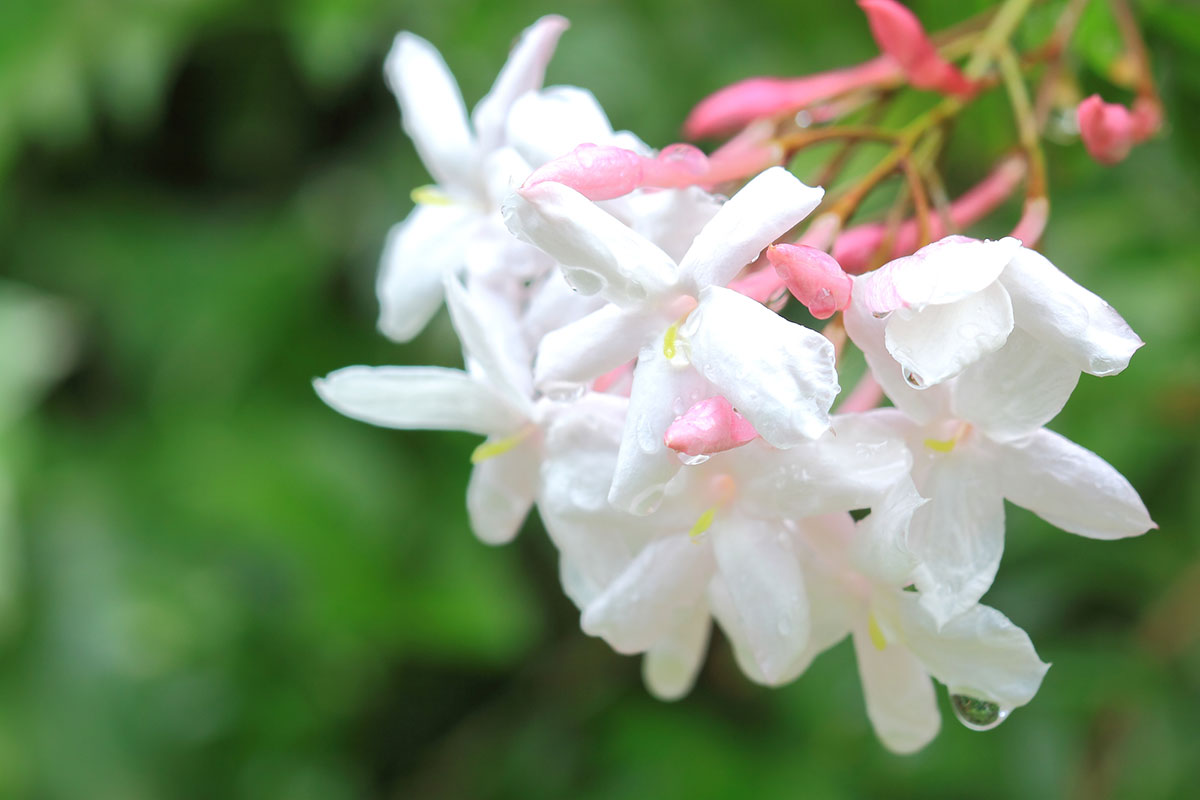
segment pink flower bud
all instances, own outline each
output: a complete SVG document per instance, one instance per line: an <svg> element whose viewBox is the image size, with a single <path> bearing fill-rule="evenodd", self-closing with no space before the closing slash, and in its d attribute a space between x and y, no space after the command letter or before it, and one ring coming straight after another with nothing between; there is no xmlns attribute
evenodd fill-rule
<svg viewBox="0 0 1200 800"><path fill-rule="evenodd" d="M818 319L826 319L849 305L853 282L834 258L822 250L804 245L780 244L767 248L767 257L791 293Z"/></svg>
<svg viewBox="0 0 1200 800"><path fill-rule="evenodd" d="M758 434L752 425L734 409L727 399L720 395L696 403L670 425L664 435L664 442L668 448L687 455L709 455L739 447L757 438Z"/></svg>
<svg viewBox="0 0 1200 800"><path fill-rule="evenodd" d="M593 201L612 199L629 193L641 183L643 171L642 157L636 153L616 147L582 143L571 152L545 164L533 172L526 181L523 188L528 188L544 182L556 182L568 186Z"/></svg>
<svg viewBox="0 0 1200 800"><path fill-rule="evenodd" d="M1132 112L1123 105L1104 102L1099 95L1094 94L1080 103L1077 109L1077 119L1081 137L1088 152L1099 163L1109 165L1117 164L1126 157L1133 145L1146 139L1155 133L1161 124L1161 113L1156 103L1146 98L1140 98L1136 101Z"/></svg>
<svg viewBox="0 0 1200 800"><path fill-rule="evenodd" d="M757 120L798 111L815 103L858 89L874 86L894 85L903 77L897 64L892 58L880 57L856 66L792 79L761 77L747 79L720 90L702 100L690 113L684 125L684 135L691 139L720 136L740 129Z"/></svg>
<svg viewBox="0 0 1200 800"><path fill-rule="evenodd" d="M970 95L976 87L960 71L939 55L918 19L912 12L894 0L858 0L858 4L866 14L871 31L881 51L895 60L903 70L909 82L915 87L951 94Z"/></svg>

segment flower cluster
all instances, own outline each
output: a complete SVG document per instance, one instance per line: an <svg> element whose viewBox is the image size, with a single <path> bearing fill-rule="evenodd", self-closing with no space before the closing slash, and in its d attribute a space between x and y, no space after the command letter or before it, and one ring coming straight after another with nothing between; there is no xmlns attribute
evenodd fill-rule
<svg viewBox="0 0 1200 800"><path fill-rule="evenodd" d="M877 224L842 230L836 210L819 215L796 244L787 236L824 202L824 194L778 165L789 149L771 117L803 106L822 113L864 87L910 82L960 103L979 89L980 74L964 74L936 52L911 14L885 0L862 0L885 54L858 68L788 82L740 84L701 103L687 125L695 133L743 129L711 157L686 144L656 152L630 133L613 131L593 96L577 87L541 87L545 68L566 22L546 16L523 33L492 89L468 117L453 78L433 46L409 33L399 35L386 66L408 132L437 184L414 191L417 209L390 234L378 282L382 332L400 342L417 335L444 301L463 346L465 368L349 366L315 382L320 397L343 414L386 427L464 430L487 438L475 451L466 500L474 532L488 544L510 541L534 504L559 554L563 589L581 611L581 627L622 653L643 654L645 683L659 698L679 698L694 685L715 620L749 679L772 686L792 681L823 650L852 637L870 720L885 746L906 753L925 745L940 728L933 679L947 686L958 717L971 728L991 728L1035 695L1046 669L1025 633L998 611L978 602L994 580L1003 548L1005 498L1072 533L1105 540L1139 534L1154 526L1133 487L1101 458L1043 427L1062 409L1082 373L1104 376L1121 372L1142 342L1113 309L1015 238L986 241L951 235L917 249L921 241L977 218L1010 192L1024 171L1007 163L932 222L928 215L894 231ZM839 360L849 340L864 353L869 371L839 404ZM779 315L789 293L830 327L818 333ZM872 253L900 255L870 271Z"/></svg>

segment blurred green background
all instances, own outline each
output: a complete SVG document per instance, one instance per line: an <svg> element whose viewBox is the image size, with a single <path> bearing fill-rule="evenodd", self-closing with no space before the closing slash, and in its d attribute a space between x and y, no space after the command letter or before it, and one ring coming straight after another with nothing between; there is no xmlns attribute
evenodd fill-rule
<svg viewBox="0 0 1200 800"><path fill-rule="evenodd" d="M973 733L956 724L943 698L944 732L917 756L891 756L871 735L848 642L823 655L800 682L772 691L744 679L719 636L693 694L676 705L653 701L639 683L638 664L579 632L577 612L557 587L556 558L535 517L515 544L492 550L471 538L463 505L472 436L378 430L332 413L310 391L311 378L350 364L459 364L458 347L444 315L412 345L395 346L376 334L373 280L386 230L410 211L409 189L428 182L382 80L381 64L396 30L412 29L440 47L472 105L487 89L516 33L540 14L556 10L572 20L547 79L591 88L614 121L659 147L673 141L687 109L709 90L753 74L791 75L848 64L875 53L860 11L850 2L770 2L702 8L684 0L293 0L4 0L0 5L0 278L58 299L69 322L73 359L39 404L0 434L0 467L14 487L0 548L0 798L216 798L1043 797L1194 798L1200 766L1200 5L1151 0L1138 4L1168 108L1168 132L1111 170L1092 164L1076 141L1049 145L1054 212L1044 249L1060 267L1114 304L1148 343L1118 379L1085 378L1054 428L1111 460L1138 488L1162 530L1108 544L1070 536L1011 506L1007 555L988 601L1027 629L1051 669L1037 699L992 733ZM946 171L952 190L968 186L1012 139L1002 99L964 121ZM1076 60L1088 86L1120 99L1097 75L1113 52L1111 25L1093 19ZM37 348L30 327L16 328L0 342L0 374ZM938 4L913 3L933 29L960 19L987 3Z"/></svg>

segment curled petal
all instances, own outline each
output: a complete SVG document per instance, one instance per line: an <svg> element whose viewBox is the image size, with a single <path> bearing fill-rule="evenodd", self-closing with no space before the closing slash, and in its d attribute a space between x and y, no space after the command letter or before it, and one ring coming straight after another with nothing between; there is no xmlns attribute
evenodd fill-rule
<svg viewBox="0 0 1200 800"><path fill-rule="evenodd" d="M506 452L479 462L473 467L467 490L467 507L472 530L480 540L488 544L503 544L512 540L519 530L533 503L537 490L540 459L536 443L526 440Z"/></svg>
<svg viewBox="0 0 1200 800"><path fill-rule="evenodd" d="M701 667L706 651L711 627L707 603L697 603L691 614L669 630L646 652L643 661L643 679L649 691L661 700L668 701L679 699L689 692Z"/></svg>
<svg viewBox="0 0 1200 800"><path fill-rule="evenodd" d="M827 319L836 312L846 308L850 301L853 281L841 268L835 259L823 250L803 245L780 244L767 249L767 257L791 293L818 319Z"/></svg>
<svg viewBox="0 0 1200 800"><path fill-rule="evenodd" d="M860 622L854 631L853 642L868 715L876 734L888 749L901 754L916 752L930 742L940 729L941 719L932 682L922 663L906 648L899 644L887 644L881 650L874 642L866 623Z"/></svg>
<svg viewBox="0 0 1200 800"><path fill-rule="evenodd" d="M757 431L745 418L740 415L724 397L716 396L696 403L670 425L664 436L664 442L670 449L689 455L708 455L740 447L758 437Z"/></svg>
<svg viewBox="0 0 1200 800"><path fill-rule="evenodd" d="M983 241L953 234L920 249L911 255L899 258L864 276L854 288L855 300L864 304L871 313L883 314L905 307L920 309L927 305L951 303L981 291L995 281L1020 248L1020 242L1009 237L996 241Z"/></svg>
<svg viewBox="0 0 1200 800"><path fill-rule="evenodd" d="M1010 295L1016 324L1045 344L1057 350L1080 370L1099 377L1116 374L1126 369L1133 353L1144 344L1117 311L1101 298L1073 281L1038 252L1020 247L1005 269L1000 280Z"/></svg>
<svg viewBox="0 0 1200 800"><path fill-rule="evenodd" d="M952 94L967 95L974 91L974 85L957 69L938 54L920 22L912 12L894 0L857 0L866 15L873 35L882 52L895 59L901 66L910 83L915 87Z"/></svg>

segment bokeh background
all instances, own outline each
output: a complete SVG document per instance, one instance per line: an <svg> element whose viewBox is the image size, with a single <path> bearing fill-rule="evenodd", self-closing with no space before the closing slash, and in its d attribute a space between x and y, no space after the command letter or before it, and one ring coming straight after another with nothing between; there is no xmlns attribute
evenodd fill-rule
<svg viewBox="0 0 1200 800"><path fill-rule="evenodd" d="M460 353L444 315L412 345L392 345L375 332L374 276L386 229L410 211L409 189L428 182L382 80L381 63L396 30L415 30L441 48L471 104L485 92L519 29L552 10L573 20L547 78L592 89L615 122L659 146L675 141L685 112L706 92L751 74L791 75L853 63L875 52L856 6L835 0L702 7L686 0L279 0L3 0L0 12L0 489L0 798L293 798L998 797L1194 798L1200 766L1200 5L1153 0L1137 3L1167 103L1168 131L1112 170L1094 165L1069 137L1049 146L1054 213L1043 249L1068 273L1113 303L1148 343L1121 377L1084 380L1054 428L1112 461L1137 486L1161 529L1143 538L1105 544L1071 537L1010 506L1008 552L988 601L1027 629L1051 669L1036 700L995 731L975 734L956 724L944 700L944 732L917 756L889 755L871 735L848 642L821 657L800 682L770 691L742 678L719 636L692 696L674 705L654 701L641 686L637 662L580 633L577 613L556 585L556 558L535 517L514 545L489 549L469 535L463 504L472 436L379 430L335 415L310 390L311 378L350 364L459 364ZM945 170L951 189L968 186L1012 140L1002 97L964 119ZM1075 57L1086 88L1123 98L1101 79L1116 45L1110 22L1090 15ZM935 29L987 4L912 4ZM978 230L998 236L1013 221L1011 215ZM30 290L44 313L28 313Z"/></svg>

